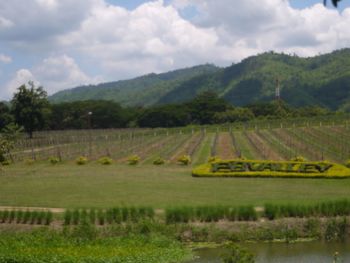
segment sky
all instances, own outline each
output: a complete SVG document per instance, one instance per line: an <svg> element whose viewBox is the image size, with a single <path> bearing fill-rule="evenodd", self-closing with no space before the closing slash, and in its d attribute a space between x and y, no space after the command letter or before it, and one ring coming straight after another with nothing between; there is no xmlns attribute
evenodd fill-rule
<svg viewBox="0 0 350 263"><path fill-rule="evenodd" d="M0 100L10 100L18 87L30 81L42 86L50 95L61 90L78 86L131 78L150 73L159 73L206 63L210 63L219 66L227 66L238 62L247 57L269 51L281 52L307 57L330 52L337 49L350 47L350 0L342 0L336 10L329 1L326 7L321 0L147 0L0 0Z"/></svg>

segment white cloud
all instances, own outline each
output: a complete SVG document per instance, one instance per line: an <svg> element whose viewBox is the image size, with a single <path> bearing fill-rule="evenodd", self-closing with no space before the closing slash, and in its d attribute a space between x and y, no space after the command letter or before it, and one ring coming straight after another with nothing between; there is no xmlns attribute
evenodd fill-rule
<svg viewBox="0 0 350 263"><path fill-rule="evenodd" d="M205 27L213 28L218 35L220 40L217 45L230 45L238 47L229 57L242 59L246 56L266 51L273 50L283 52L297 53L302 56L310 56L331 51L340 48L350 46L350 28L347 26L350 22L350 9L345 9L341 14L336 10L327 9L321 3L304 9L294 9L290 6L289 1L273 0L249 0L233 2L229 0L222 0L218 1L210 0L174 0L174 2L180 9L186 7L186 5L196 5L198 15L193 19L193 23L199 27L207 28Z"/></svg>
<svg viewBox="0 0 350 263"><path fill-rule="evenodd" d="M77 86L82 85L90 84L102 81L100 77L91 78L86 74L82 71L76 63L74 59L66 55L51 57L45 59L38 65L33 68L33 72L43 85L45 90L50 94L51 94L60 90Z"/></svg>
<svg viewBox="0 0 350 263"><path fill-rule="evenodd" d="M0 53L0 62L5 63L5 64L10 63L12 62L12 58L11 57Z"/></svg>
<svg viewBox="0 0 350 263"><path fill-rule="evenodd" d="M64 34L73 30L79 28L81 22L88 16L92 6L97 2L100 2L101 0L44 0L13 0L9 1L0 1L0 28L4 27L0 35L0 40L30 44L34 42L40 42L56 36L60 34Z"/></svg>
<svg viewBox="0 0 350 263"><path fill-rule="evenodd" d="M35 78L31 71L28 69L21 69L17 71L13 77L6 85L6 90L2 92L2 96L8 99L12 98L13 94L16 92L19 87L23 85L28 83L29 81L33 81L37 84L39 84L39 83Z"/></svg>
<svg viewBox="0 0 350 263"><path fill-rule="evenodd" d="M0 16L0 30L3 29L3 30L9 28L13 26L13 22L8 19L4 18L5 17Z"/></svg>
<svg viewBox="0 0 350 263"><path fill-rule="evenodd" d="M66 55L51 57L45 59L37 65L30 69L22 69L18 70L10 81L6 85L6 91L2 93L2 97L11 98L14 92L22 85L28 83L28 81L33 81L37 85L42 85L49 95L60 90L82 85L98 83L104 80L99 76L92 78L85 74L79 67L74 60L74 59Z"/></svg>
<svg viewBox="0 0 350 263"><path fill-rule="evenodd" d="M99 5L92 9L90 17L83 22L79 30L59 38L60 43L67 47L78 47L75 51L96 61L110 77L123 78L151 72L158 72L200 63L210 62L216 59L222 59L218 53L216 45L218 38L214 30L206 28L198 28L182 18L174 7L164 5L162 1L154 1L142 5L132 11L109 5Z"/></svg>
<svg viewBox="0 0 350 263"><path fill-rule="evenodd" d="M29 57L35 57L34 61L42 62L29 68L31 72L42 84L51 93L61 89L96 81L124 79L152 72L162 72L174 69L208 62L220 65L228 65L251 55L272 50L280 52L294 53L304 56L310 56L350 46L350 8L339 13L337 10L325 8L321 3L301 10L292 8L287 0L246 0L242 1L222 0L173 0L169 5L160 0L148 2L131 11L121 7L107 4L105 0L27 0L25 6L22 0L12 0L0 2L0 45L10 49L12 53L21 52ZM194 15L187 19L181 12L189 8L197 10ZM88 68L93 76L102 73L102 77L92 77L82 70Z"/></svg>
<svg viewBox="0 0 350 263"><path fill-rule="evenodd" d="M44 8L48 10L53 10L57 8L58 4L57 0L36 0L36 1L39 5L39 6Z"/></svg>

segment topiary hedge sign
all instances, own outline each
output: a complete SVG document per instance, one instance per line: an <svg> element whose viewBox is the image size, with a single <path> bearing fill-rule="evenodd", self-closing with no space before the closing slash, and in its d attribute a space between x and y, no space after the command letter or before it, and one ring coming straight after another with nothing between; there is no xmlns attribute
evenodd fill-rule
<svg viewBox="0 0 350 263"><path fill-rule="evenodd" d="M327 162L312 162L290 161L272 161L250 160L221 160L201 165L192 171L192 175L195 177L293 177L316 178L350 178L350 169L345 166L339 164Z"/></svg>

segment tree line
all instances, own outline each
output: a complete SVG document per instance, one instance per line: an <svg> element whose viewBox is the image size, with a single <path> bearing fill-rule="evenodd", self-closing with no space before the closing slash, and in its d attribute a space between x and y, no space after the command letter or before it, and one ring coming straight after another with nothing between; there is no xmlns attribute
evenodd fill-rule
<svg viewBox="0 0 350 263"><path fill-rule="evenodd" d="M47 94L42 87L36 87L33 82L29 83L18 88L10 103L0 102L0 128L2 132L9 127L22 127L32 137L33 131L46 130L87 129L145 127L153 128L158 127L177 127L191 125L200 125L250 121L257 118L262 119L273 119L293 117L307 117L336 114L326 108L315 106L293 108L283 101L259 102L242 107L237 107L229 103L212 91L204 91L193 99L183 103L159 105L148 107L123 107L117 102L101 100L93 100L59 103L53 104L48 101Z"/></svg>

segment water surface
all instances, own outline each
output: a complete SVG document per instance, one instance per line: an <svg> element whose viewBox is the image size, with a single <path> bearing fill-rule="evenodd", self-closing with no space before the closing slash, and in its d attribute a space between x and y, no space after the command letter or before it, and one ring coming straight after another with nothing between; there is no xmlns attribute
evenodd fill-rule
<svg viewBox="0 0 350 263"><path fill-rule="evenodd" d="M350 243L334 243L312 242L307 242L305 243L296 243L292 244L280 243L242 243L242 246L246 247L250 251L256 256L256 263L311 263L315 262L320 263L334 263L334 253L338 252L339 255L337 263L341 263L350 262ZM194 252L197 258L188 263L222 263L220 257L226 250L222 248L217 248L213 249L200 249Z"/></svg>

